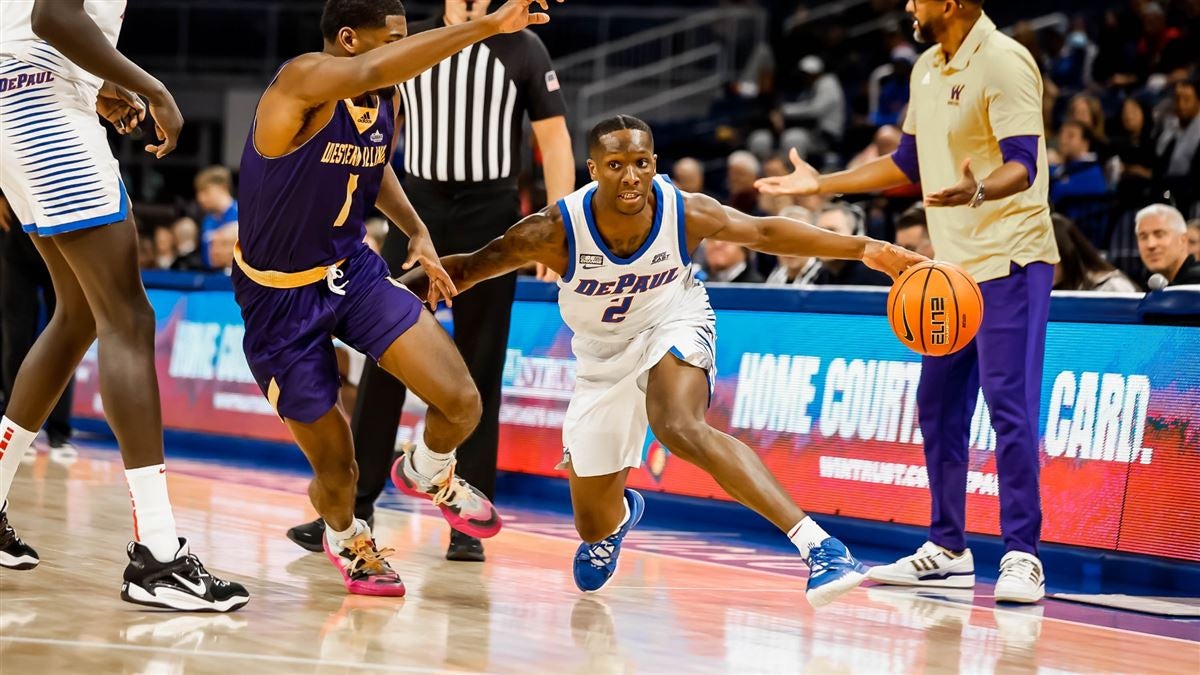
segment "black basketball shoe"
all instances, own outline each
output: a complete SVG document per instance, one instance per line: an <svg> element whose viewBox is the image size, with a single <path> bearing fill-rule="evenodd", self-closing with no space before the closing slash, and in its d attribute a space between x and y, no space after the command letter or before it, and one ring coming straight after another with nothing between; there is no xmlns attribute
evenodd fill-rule
<svg viewBox="0 0 1200 675"><path fill-rule="evenodd" d="M286 537L302 548L311 552L325 552L323 541L326 527L323 518L318 518L313 521L292 527L286 533ZM370 529L374 527L374 519L373 515L364 519Z"/></svg>
<svg viewBox="0 0 1200 675"><path fill-rule="evenodd" d="M36 567L40 561L37 552L20 539L8 522L5 503L4 508L0 508L0 567L18 570L27 570Z"/></svg>
<svg viewBox="0 0 1200 675"><path fill-rule="evenodd" d="M121 598L132 603L181 611L214 612L227 612L236 610L248 602L249 594L240 583L226 581L211 575L196 556L190 553L185 539L179 538L180 548L175 559L166 563L158 562L147 547L137 542L130 542L127 549L130 562L125 570Z"/></svg>

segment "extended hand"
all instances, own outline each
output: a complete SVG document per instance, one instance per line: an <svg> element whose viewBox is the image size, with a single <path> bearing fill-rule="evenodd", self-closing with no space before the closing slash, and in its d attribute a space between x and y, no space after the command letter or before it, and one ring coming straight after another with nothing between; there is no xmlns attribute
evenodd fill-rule
<svg viewBox="0 0 1200 675"><path fill-rule="evenodd" d="M493 13L487 16L486 19L494 22L499 33L513 33L518 32L531 25L548 23L550 19L548 14L529 11L530 6L535 3L543 10L548 10L548 0L510 0ZM556 0L560 3L565 0Z"/></svg>
<svg viewBox="0 0 1200 675"><path fill-rule="evenodd" d="M155 154L156 158L161 159L175 149L184 121L182 115L170 93L164 88L157 96L150 101L150 113L155 122L155 133L160 143L157 145L149 144L144 147L146 151Z"/></svg>
<svg viewBox="0 0 1200 675"><path fill-rule="evenodd" d="M755 188L761 193L769 195L799 195L803 196L817 194L819 190L819 174L816 169L802 159L794 147L790 152L789 156L795 168L791 174L785 176L760 178L755 183Z"/></svg>
<svg viewBox="0 0 1200 675"><path fill-rule="evenodd" d="M867 266L886 274L894 280L904 271L913 265L929 260L923 256L896 245L876 240L871 240L867 244L861 261Z"/></svg>
<svg viewBox="0 0 1200 675"><path fill-rule="evenodd" d="M963 161L962 170L963 176L961 180L953 186L929 195L924 199L927 207L950 207L970 204L974 198L978 187L978 182L970 168L970 158Z"/></svg>
<svg viewBox="0 0 1200 675"><path fill-rule="evenodd" d="M122 135L132 132L146 116L146 108L141 98L134 93L120 86L110 82L105 82L98 94L96 105L97 112L112 125Z"/></svg>
<svg viewBox="0 0 1200 675"><path fill-rule="evenodd" d="M448 307L452 306L452 299L458 292L450 276L444 268L430 239L427 234L420 234L410 239L408 258L401 268L407 271L419 262L427 277L428 293L426 300L435 310L439 302L444 299Z"/></svg>

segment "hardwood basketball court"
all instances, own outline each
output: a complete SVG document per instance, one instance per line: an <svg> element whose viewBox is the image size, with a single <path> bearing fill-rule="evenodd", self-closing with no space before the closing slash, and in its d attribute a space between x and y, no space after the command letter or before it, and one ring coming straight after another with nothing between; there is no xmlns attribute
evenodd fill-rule
<svg viewBox="0 0 1200 675"><path fill-rule="evenodd" d="M393 561L409 588L406 599L347 596L334 569L323 556L304 552L283 536L287 528L313 516L304 493L306 478L295 474L170 459L170 483L179 529L215 573L244 582L254 596L242 611L222 616L150 612L118 600L130 522L127 491L116 452L87 448L72 463L41 453L17 475L10 512L15 528L43 557L33 572L0 572L0 671L7 673L239 673L402 672L609 673L778 672L839 673L961 672L1195 672L1200 664L1200 622L1172 621L1050 601L1041 606L996 609L984 584L973 593L926 595L904 590L863 587L818 613L803 600L803 578L776 569L790 562L778 553L703 541L693 535L639 529L627 541L617 578L594 596L580 593L571 580L570 561L576 545L569 517L507 511L508 527L487 545L487 564L449 563L443 559L446 527L435 511L380 510L376 531L380 543L398 549Z"/></svg>

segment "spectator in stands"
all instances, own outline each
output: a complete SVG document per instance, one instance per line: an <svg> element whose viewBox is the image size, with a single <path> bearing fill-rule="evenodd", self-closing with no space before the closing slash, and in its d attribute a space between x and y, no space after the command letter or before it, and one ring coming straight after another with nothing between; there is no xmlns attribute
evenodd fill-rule
<svg viewBox="0 0 1200 675"><path fill-rule="evenodd" d="M922 203L918 203L908 209L898 218L895 227L896 231L895 243L900 246L931 259L935 257L933 248L929 234L925 209Z"/></svg>
<svg viewBox="0 0 1200 675"><path fill-rule="evenodd" d="M1177 27L1167 25L1165 12L1159 2L1147 2L1141 5L1141 21L1142 29L1141 36L1137 44L1137 57L1141 74L1163 72L1164 56L1170 51L1175 51L1178 47L1172 44L1182 36L1182 31Z"/></svg>
<svg viewBox="0 0 1200 675"><path fill-rule="evenodd" d="M821 267L821 261L814 257L780 256L777 265L768 276L765 282L768 285L789 285L799 287L811 287ZM814 215L810 210L800 206L787 206L778 215L810 223L814 221Z"/></svg>
<svg viewBox="0 0 1200 675"><path fill-rule="evenodd" d="M146 236L139 232L138 241L138 260L139 268L143 270L150 270L157 269L155 245L153 238Z"/></svg>
<svg viewBox="0 0 1200 675"><path fill-rule="evenodd" d="M836 75L826 71L824 62L818 56L810 55L800 60L801 83L807 88L798 92L782 92L780 105L771 112L772 130L758 129L749 138L749 147L758 157L766 157L780 149L796 148L803 157L811 157L834 150L843 138L846 120L846 103L844 91ZM780 143L774 143L777 136Z"/></svg>
<svg viewBox="0 0 1200 675"><path fill-rule="evenodd" d="M890 55L890 63L876 70L869 85L871 90L870 113L869 124L877 127L900 124L910 96L910 82L912 69L918 55L911 45L905 42L893 48Z"/></svg>
<svg viewBox="0 0 1200 675"><path fill-rule="evenodd" d="M1153 138L1153 122L1152 111L1142 98L1130 96L1122 102L1119 134L1114 138L1113 151L1119 162L1119 170L1116 183L1117 192L1123 204L1143 205L1149 200L1153 186L1154 168L1157 163Z"/></svg>
<svg viewBox="0 0 1200 675"><path fill-rule="evenodd" d="M770 195L758 193L757 209L760 214L767 216L779 215L783 209L796 204L796 198L789 195ZM778 155L773 155L766 160L762 166L763 175L767 177L778 176L786 176L791 170L784 158Z"/></svg>
<svg viewBox="0 0 1200 675"><path fill-rule="evenodd" d="M704 194L704 180L705 176L703 164L693 157L684 157L674 164L672 172L672 179L674 183L680 190L691 193Z"/></svg>
<svg viewBox="0 0 1200 675"><path fill-rule="evenodd" d="M1172 197L1184 212L1191 213L1200 196L1200 113L1199 83L1195 78L1178 82L1175 87L1173 111L1163 120L1162 131L1158 137L1156 150L1161 163L1164 187L1172 193Z"/></svg>
<svg viewBox="0 0 1200 675"><path fill-rule="evenodd" d="M202 170L196 175L194 182L196 202L205 215L200 230L200 244L201 258L205 264L215 269L222 269L211 260L211 239L217 231L226 226L238 222L238 205L232 194L233 184L231 171L223 166L213 166Z"/></svg>
<svg viewBox="0 0 1200 675"><path fill-rule="evenodd" d="M727 160L727 182L728 196L726 200L726 205L748 214L756 214L758 193L753 184L761 176L761 164L754 154L740 149L730 154Z"/></svg>
<svg viewBox="0 0 1200 675"><path fill-rule="evenodd" d="M184 216L175 220L171 225L171 230L174 236L176 257L170 269L180 271L202 271L208 269L201 256L198 246L198 226L194 219Z"/></svg>
<svg viewBox="0 0 1200 675"><path fill-rule="evenodd" d="M764 278L749 262L749 250L737 244L709 239L705 244L705 270L709 281L737 283L762 283Z"/></svg>
<svg viewBox="0 0 1200 675"><path fill-rule="evenodd" d="M1151 274L1162 274L1171 285L1200 284L1200 266L1188 250L1187 227L1182 214L1173 207L1161 204L1155 204L1140 210L1134 218L1140 256L1145 266Z"/></svg>
<svg viewBox="0 0 1200 675"><path fill-rule="evenodd" d="M1103 258L1071 220L1060 214L1053 214L1052 219L1055 236L1061 260L1055 267L1053 290L1074 290L1108 292L1135 292L1139 290L1126 276Z"/></svg>
<svg viewBox="0 0 1200 675"><path fill-rule="evenodd" d="M158 269L171 269L177 257L174 234L170 228L166 226L159 226L154 229L152 237L155 253L155 262L154 267Z"/></svg>
<svg viewBox="0 0 1200 675"><path fill-rule="evenodd" d="M859 261L828 259L821 259L821 268L812 282L817 285L872 285L883 286L890 285L891 281L888 276L867 267ZM820 213L815 224L824 229L846 235L863 234L862 213L851 205L844 202L834 202Z"/></svg>
<svg viewBox="0 0 1200 675"><path fill-rule="evenodd" d="M877 129L872 141L869 145L851 159L847 166L847 170L852 170L861 165L895 152L899 146L902 136L902 132L898 127L891 125L884 125Z"/></svg>
<svg viewBox="0 0 1200 675"><path fill-rule="evenodd" d="M1081 90L1092 85L1092 67L1096 54L1096 48L1086 31L1086 23L1082 17L1076 17L1069 33L1061 38L1061 45L1052 58L1047 76L1061 86L1074 90Z"/></svg>
<svg viewBox="0 0 1200 675"><path fill-rule="evenodd" d="M213 233L210 239L209 246L210 266L215 271L221 272L226 275L230 275L234 257L234 251L238 236L238 224L234 222L220 228Z"/></svg>
<svg viewBox="0 0 1200 675"><path fill-rule="evenodd" d="M1190 255L1200 261L1200 218L1196 218L1188 222L1187 227L1188 249Z"/></svg>
<svg viewBox="0 0 1200 675"><path fill-rule="evenodd" d="M1066 120L1078 122L1084 126L1090 134L1092 149L1099 155L1103 156L1107 150L1108 140L1106 129L1105 117L1100 100L1089 94L1079 94L1072 97L1068 105Z"/></svg>
<svg viewBox="0 0 1200 675"><path fill-rule="evenodd" d="M1109 190L1102 165L1093 149L1094 138L1090 129L1083 123L1077 120L1067 120L1061 127L1058 140L1058 150L1061 157L1061 165L1051 167L1050 201L1056 205L1065 198L1093 197L1106 194Z"/></svg>

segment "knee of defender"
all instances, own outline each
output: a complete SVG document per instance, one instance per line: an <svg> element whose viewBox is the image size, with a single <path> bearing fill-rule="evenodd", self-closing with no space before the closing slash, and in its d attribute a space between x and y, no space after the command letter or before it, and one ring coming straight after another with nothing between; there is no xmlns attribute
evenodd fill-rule
<svg viewBox="0 0 1200 675"><path fill-rule="evenodd" d="M458 391L445 413L448 418L459 424L473 426L477 425L482 413L482 404L480 394L472 382Z"/></svg>
<svg viewBox="0 0 1200 675"><path fill-rule="evenodd" d="M334 483L352 486L356 485L358 476L357 464L351 456L346 458L331 458L320 462L314 465L314 474L318 481L324 483Z"/></svg>

